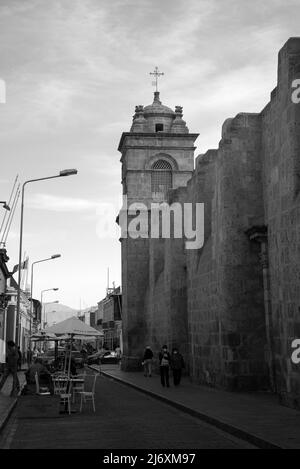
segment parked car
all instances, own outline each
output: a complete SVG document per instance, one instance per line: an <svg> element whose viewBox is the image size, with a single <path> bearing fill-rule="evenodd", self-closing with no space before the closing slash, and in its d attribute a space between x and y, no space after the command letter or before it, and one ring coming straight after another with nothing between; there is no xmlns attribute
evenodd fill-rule
<svg viewBox="0 0 300 469"><path fill-rule="evenodd" d="M88 365L90 365L94 364L98 365L101 363L117 363L117 356L116 352L112 351L108 351L102 352L104 351L98 351L93 354L88 356L87 361Z"/></svg>
<svg viewBox="0 0 300 469"><path fill-rule="evenodd" d="M94 364L99 365L101 362L101 356L103 355L102 352L99 351L93 354L88 356L87 359L87 364L90 365Z"/></svg>
<svg viewBox="0 0 300 469"><path fill-rule="evenodd" d="M102 358L115 358L117 355L115 351L107 351L104 353Z"/></svg>
<svg viewBox="0 0 300 469"><path fill-rule="evenodd" d="M112 351L106 351L101 358L101 363L105 364L108 363L118 363L119 360L118 360L116 352Z"/></svg>

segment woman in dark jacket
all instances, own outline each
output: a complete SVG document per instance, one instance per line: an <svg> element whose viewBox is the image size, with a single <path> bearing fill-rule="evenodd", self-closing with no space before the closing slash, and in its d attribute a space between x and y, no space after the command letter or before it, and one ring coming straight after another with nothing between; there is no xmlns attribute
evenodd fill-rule
<svg viewBox="0 0 300 469"><path fill-rule="evenodd" d="M170 353L169 353L166 345L162 346L162 350L159 354L160 373L162 386L165 387L165 386L169 387L169 370L171 358Z"/></svg>
<svg viewBox="0 0 300 469"><path fill-rule="evenodd" d="M151 377L152 369L152 365L153 353L150 347L151 346L147 346L145 350L143 358L144 370L144 376L147 377Z"/></svg>
<svg viewBox="0 0 300 469"><path fill-rule="evenodd" d="M173 373L174 386L178 386L180 384L181 378L182 370L185 366L184 360L182 355L179 352L177 348L173 348L171 358L171 366Z"/></svg>

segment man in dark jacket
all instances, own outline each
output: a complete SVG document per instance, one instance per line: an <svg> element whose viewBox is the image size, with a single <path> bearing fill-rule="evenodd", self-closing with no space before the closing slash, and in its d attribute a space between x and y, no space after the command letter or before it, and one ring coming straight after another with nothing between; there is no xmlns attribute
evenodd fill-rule
<svg viewBox="0 0 300 469"><path fill-rule="evenodd" d="M182 355L179 352L177 348L173 348L171 358L171 366L173 373L174 386L178 386L180 384L181 378L182 370L185 366L184 360Z"/></svg>
<svg viewBox="0 0 300 469"><path fill-rule="evenodd" d="M169 387L169 370L171 358L170 354L168 351L167 345L162 346L162 350L159 354L160 373L162 386L165 387L165 386Z"/></svg>
<svg viewBox="0 0 300 469"><path fill-rule="evenodd" d="M16 396L20 390L20 386L17 373L18 365L18 360L19 356L17 347L13 341L7 341L7 348L6 365L5 370L0 382L0 391L5 383L8 376L12 373L13 379L13 385L10 396Z"/></svg>

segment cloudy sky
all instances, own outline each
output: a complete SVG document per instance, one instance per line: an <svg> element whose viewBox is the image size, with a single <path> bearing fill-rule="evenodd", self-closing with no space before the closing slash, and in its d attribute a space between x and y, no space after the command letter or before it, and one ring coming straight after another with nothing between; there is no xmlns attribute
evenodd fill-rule
<svg viewBox="0 0 300 469"><path fill-rule="evenodd" d="M27 186L24 233L24 249L32 262L61 252L62 258L35 267L35 296L39 297L41 289L60 287L60 292L47 294L47 301L57 300L72 307L83 308L95 303L105 295L108 265L111 279L120 284L120 248L117 230L106 228L113 225L120 203L120 155L117 150L121 132L130 130L135 104L151 104L153 89L149 73L156 65L165 73L160 85L162 103L172 107L182 104L189 131L200 133L196 154L218 146L222 122L241 111L258 112L265 106L276 83L277 53L290 36L299 36L300 4L298 0L251 0L42 0L0 0L0 78L5 81L7 89L6 104L0 104L0 199L8 199L16 174L20 181L57 174L63 168L78 168L78 176L35 183ZM15 217L7 243L10 267L17 263L18 247L19 211Z"/></svg>

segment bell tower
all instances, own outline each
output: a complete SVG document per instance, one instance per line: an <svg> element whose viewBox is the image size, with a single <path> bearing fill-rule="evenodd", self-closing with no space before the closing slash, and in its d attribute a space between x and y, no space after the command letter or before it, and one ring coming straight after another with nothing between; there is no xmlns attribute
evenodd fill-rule
<svg viewBox="0 0 300 469"><path fill-rule="evenodd" d="M153 103L145 107L141 105L136 106L130 131L122 134L118 149L121 153L123 194L127 199L127 207L121 210L126 210L132 203L142 203L147 206L149 211L152 202L167 202L169 191L186 185L194 170L194 143L199 134L190 133L184 120L181 106L176 106L174 111L161 103L159 91L155 90ZM149 336L148 331L149 326L146 319L147 299L149 295L149 282L151 274L151 253L149 236L145 232L143 236L133 240L130 236L121 239L122 263L122 290L123 354L122 369L127 370L132 370L140 368L141 356L146 345Z"/></svg>

